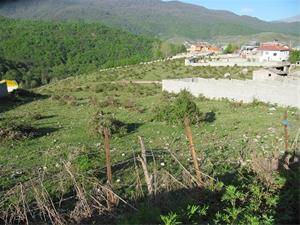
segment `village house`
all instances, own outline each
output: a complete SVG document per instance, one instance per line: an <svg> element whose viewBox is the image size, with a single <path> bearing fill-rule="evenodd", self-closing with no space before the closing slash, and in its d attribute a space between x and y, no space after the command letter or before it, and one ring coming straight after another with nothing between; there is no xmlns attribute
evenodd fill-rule
<svg viewBox="0 0 300 225"><path fill-rule="evenodd" d="M241 58L248 59L250 58L251 59L254 57L252 56L256 56L258 52L258 46L254 45L245 45L241 47L240 54Z"/></svg>
<svg viewBox="0 0 300 225"><path fill-rule="evenodd" d="M220 49L217 47L206 42L198 42L200 43L192 44L188 50L190 53L195 54L200 54L205 53L209 54L213 53L215 54L220 52Z"/></svg>
<svg viewBox="0 0 300 225"><path fill-rule="evenodd" d="M284 62L288 61L289 57L290 49L287 45L282 44L276 41L274 42L270 42L261 44L258 50L260 53L259 61L262 62Z"/></svg>

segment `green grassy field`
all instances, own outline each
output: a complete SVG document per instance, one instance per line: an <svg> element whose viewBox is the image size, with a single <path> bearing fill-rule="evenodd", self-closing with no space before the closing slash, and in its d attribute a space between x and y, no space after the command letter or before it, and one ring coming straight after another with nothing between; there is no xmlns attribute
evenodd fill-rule
<svg viewBox="0 0 300 225"><path fill-rule="evenodd" d="M183 183L182 169L170 155L168 151L172 152L186 168L193 172L191 159L183 126L177 123L173 124L155 120L155 115L157 108L171 101L176 97L170 94L162 93L160 85L150 84L119 84L110 82L122 80L160 80L166 78L197 77L211 77L222 78L226 72L231 72L232 78L241 79L250 78L252 68L247 75L242 75L241 68L191 68L183 66L183 61L161 62L146 65L140 65L88 74L70 78L33 90L37 95L27 94L20 102L5 100L0 102L0 143L0 197L3 201L6 192L20 183L24 183L41 176L49 193L54 198L62 194L68 195L72 186L71 182L68 178L62 182L64 187L62 191L61 180L52 177L60 174L64 169L64 162L69 162L77 173L87 177L95 179L104 184L106 180L105 173L105 156L102 138L93 133L94 124L93 119L95 114L99 111L110 112L119 120L123 122L127 130L124 135L113 135L111 142L111 152L112 164L116 165L127 161L140 154L140 146L138 140L138 135L144 137L146 147L156 156L155 163L150 163L150 167L156 169L161 176L167 172ZM255 102L251 104L234 103L226 100L208 100L204 98L194 98L195 102L203 114L214 113L215 117L209 122L203 121L199 124L192 127L197 153L200 159L201 169L204 173L221 180L226 174L234 172L241 164L247 164L251 159L251 153L255 152L266 157L270 156L275 152L284 153L284 131L281 122L286 109L272 105ZM128 201L137 198L135 166L133 164L113 169L114 191ZM291 126L289 130L290 144L295 140L299 122L299 112L293 108L287 108ZM160 176L159 192L165 191L167 180ZM14 126L22 133L18 135L13 132L8 135L4 130ZM125 219L121 217L122 223L131 223L124 213ZM145 193L147 191L144 182L142 188ZM161 209L157 215L166 211ZM142 221L136 219L135 224ZM155 223L158 217L155 213ZM139 175L143 176L140 168Z"/></svg>

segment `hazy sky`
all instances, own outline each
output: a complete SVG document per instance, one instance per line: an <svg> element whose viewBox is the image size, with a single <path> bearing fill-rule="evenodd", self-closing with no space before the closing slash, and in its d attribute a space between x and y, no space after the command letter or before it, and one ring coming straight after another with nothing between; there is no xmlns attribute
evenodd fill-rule
<svg viewBox="0 0 300 225"><path fill-rule="evenodd" d="M271 21L293 16L300 14L300 0L180 0L180 1L189 3L198 4L211 9L221 9L228 10L240 15L248 15L257 17L264 20Z"/></svg>

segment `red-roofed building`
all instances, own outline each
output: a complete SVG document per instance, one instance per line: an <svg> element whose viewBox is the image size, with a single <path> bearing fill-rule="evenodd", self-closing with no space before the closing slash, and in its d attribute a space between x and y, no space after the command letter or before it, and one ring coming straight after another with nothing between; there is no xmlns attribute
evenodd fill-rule
<svg viewBox="0 0 300 225"><path fill-rule="evenodd" d="M192 44L190 47L189 52L194 54L201 53L219 53L220 51L221 50L217 47L206 42L199 42L201 43Z"/></svg>
<svg viewBox="0 0 300 225"><path fill-rule="evenodd" d="M261 52L260 61L263 62L270 61L281 62L288 61L289 57L290 49L287 45L282 44L278 42L270 42L261 44L257 50Z"/></svg>

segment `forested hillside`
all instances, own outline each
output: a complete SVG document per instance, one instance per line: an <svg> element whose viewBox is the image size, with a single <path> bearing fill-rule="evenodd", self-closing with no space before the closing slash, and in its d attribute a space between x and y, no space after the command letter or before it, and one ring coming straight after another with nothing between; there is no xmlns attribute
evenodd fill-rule
<svg viewBox="0 0 300 225"><path fill-rule="evenodd" d="M246 16L240 16L228 11L216 10L211 10L197 5L187 4L177 1L145 0L44 0L15 0L13 1L4 1L0 6L0 14L15 18L26 18L42 20L83 20L93 22L98 22L127 30L133 33L152 35L167 39L176 37L196 39L209 39L215 36L240 35L244 35L257 34L263 32L271 32L288 34L296 36L300 36L300 23L266 22L254 17Z"/></svg>
<svg viewBox="0 0 300 225"><path fill-rule="evenodd" d="M22 83L24 87L33 87L48 83L55 80L97 69L121 65L132 64L153 59L162 56L161 48L169 54L178 50L175 46L171 46L154 39L143 36L139 36L98 24L86 24L82 22L70 22L66 23L56 22L26 21L9 19L2 17L0 19L0 79L8 78L17 80Z"/></svg>

